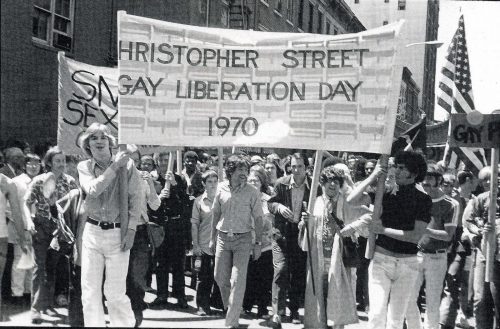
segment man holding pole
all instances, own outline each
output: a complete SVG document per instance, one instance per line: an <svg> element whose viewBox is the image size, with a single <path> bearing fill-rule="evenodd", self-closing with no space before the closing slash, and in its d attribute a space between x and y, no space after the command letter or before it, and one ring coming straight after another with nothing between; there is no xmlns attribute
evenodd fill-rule
<svg viewBox="0 0 500 329"><path fill-rule="evenodd" d="M302 251L298 243L298 226L303 208L303 202L309 202L311 179L306 176L306 169L309 164L305 155L300 153L294 153L291 157L291 163L292 175L286 176L277 181L275 187L275 195L268 201L269 211L274 215L272 245L274 272L272 288L273 327L281 327L281 316L285 315L286 299L288 291L290 315L293 323L300 323L298 311L301 299L305 291L306 253Z"/></svg>
<svg viewBox="0 0 500 329"><path fill-rule="evenodd" d="M474 280L473 284L474 292L474 315L476 319L476 329L493 328L493 315L495 316L496 322L496 328L500 328L500 256L499 252L500 240L500 201L498 191L500 188L500 181L497 177L496 209L495 214L495 226L488 219L488 215L490 207L496 207L491 202L491 197L490 190L481 194L476 198L471 199L464 211L463 218L463 222L464 230L469 232L475 251L476 258L474 269ZM495 234L494 258L492 264L492 275L488 283L486 280L486 259L487 255L486 250L486 234ZM494 187L493 182L490 182L493 190ZM494 313L492 308L494 305Z"/></svg>
<svg viewBox="0 0 500 329"><path fill-rule="evenodd" d="M126 294L126 281L130 250L133 245L137 223L140 216L140 207L141 197L137 188L140 184L139 174L127 151L119 151L114 157L111 151L115 145L115 140L107 126L99 123L93 123L78 139L79 147L91 158L78 164L79 181L83 190L86 194L84 205L88 216L83 230L81 263L82 271L81 275L82 301L85 326L94 327L102 327L106 325L102 299L103 276L104 278L104 292L107 302L111 326L132 327L135 322L130 301ZM129 209L123 214L123 208Z"/></svg>
<svg viewBox="0 0 500 329"><path fill-rule="evenodd" d="M155 308L166 308L168 301L169 272L172 272L172 294L178 301L177 306L184 309L188 307L185 295L185 291L184 272L186 253L190 236L190 224L191 210L189 207L190 201L186 192L187 186L183 179L178 175L172 172L172 164L173 159L168 152L160 152L155 158L157 163L158 181L163 187L159 195L161 202L160 207L155 211L149 211L150 220L163 226L165 231L165 236L164 240L157 250L158 267L156 272L157 290L157 298L149 305Z"/></svg>
<svg viewBox="0 0 500 329"><path fill-rule="evenodd" d="M395 158L397 191L386 192L383 196L382 205L382 212L379 220L372 222L372 232L378 235L375 244L375 253L369 268L369 284L370 306L368 325L369 329L402 328L409 297L409 289L415 285L421 264L417 256L417 243L425 232L427 225L431 220L432 199L422 191L416 188L416 184L424 179L427 169L426 161L421 154L409 151L404 151L397 154ZM370 183L378 177L382 169L378 165L373 173L363 182Z"/></svg>

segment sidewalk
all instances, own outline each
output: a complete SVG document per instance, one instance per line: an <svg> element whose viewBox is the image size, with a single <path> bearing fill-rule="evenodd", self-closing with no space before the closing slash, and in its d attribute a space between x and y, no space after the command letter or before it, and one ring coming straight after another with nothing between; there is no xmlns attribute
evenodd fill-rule
<svg viewBox="0 0 500 329"><path fill-rule="evenodd" d="M189 308L186 310L181 310L175 309L176 298L169 298L169 302L173 305L167 310L156 310L148 309L144 311L144 319L140 327L173 328L224 328L224 319L220 316L220 312L216 312L216 315L203 317L196 315L195 296L196 292L190 288L190 278L186 276L186 292ZM15 305L8 301L4 301L6 310L10 320L4 322L0 322L1 327L25 326L30 327L49 326L54 327L70 327L65 323L67 316L67 308L55 308L62 317L49 317L42 314L43 322L39 325L33 325L31 321L29 307L27 304L21 305ZM241 327L252 328L265 328L269 326L267 320L251 318L245 316L240 319ZM367 314L363 312L358 312L360 319L360 323L353 325L347 326L346 329L361 329L366 328ZM284 329L303 329L303 324L297 325L285 322L282 325ZM146 293L145 301L151 302L155 299L156 295L151 293ZM303 317L303 309L299 309L299 314ZM254 309L252 314L255 316L258 310ZM153 280L153 287L156 285Z"/></svg>

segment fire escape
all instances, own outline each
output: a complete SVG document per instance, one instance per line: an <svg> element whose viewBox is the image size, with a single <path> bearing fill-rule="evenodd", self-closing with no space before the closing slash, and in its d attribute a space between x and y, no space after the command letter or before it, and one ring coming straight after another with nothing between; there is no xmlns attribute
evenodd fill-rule
<svg viewBox="0 0 500 329"><path fill-rule="evenodd" d="M234 29L239 29L246 30L250 28L249 23L249 19L251 11L248 5L248 0L229 0L229 28Z"/></svg>

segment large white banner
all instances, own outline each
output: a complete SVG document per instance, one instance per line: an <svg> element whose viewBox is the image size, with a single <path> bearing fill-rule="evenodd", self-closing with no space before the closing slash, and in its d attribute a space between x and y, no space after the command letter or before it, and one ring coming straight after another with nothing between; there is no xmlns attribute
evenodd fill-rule
<svg viewBox="0 0 500 329"><path fill-rule="evenodd" d="M390 153L402 72L396 58L401 22L360 33L335 36L297 33L279 33L232 30L189 26L129 15L118 12L119 118L119 139L121 143L154 144L177 146L240 146L318 149L330 149L359 152Z"/></svg>
<svg viewBox="0 0 500 329"><path fill-rule="evenodd" d="M58 128L57 139L58 145L66 154L83 154L76 144L76 140L79 134L94 122L99 122L108 126L111 130L113 135L117 136L118 86L117 87L118 75L118 68L100 67L90 65L64 57L64 52L58 52L59 68L59 81L58 85L59 103Z"/></svg>

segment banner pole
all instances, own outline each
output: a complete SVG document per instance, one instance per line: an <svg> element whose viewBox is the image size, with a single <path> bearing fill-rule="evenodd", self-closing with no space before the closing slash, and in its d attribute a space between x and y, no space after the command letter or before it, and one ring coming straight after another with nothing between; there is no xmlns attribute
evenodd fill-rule
<svg viewBox="0 0 500 329"><path fill-rule="evenodd" d="M128 188L129 190L128 181L127 166L120 168L119 173L118 179L119 189L119 215L121 219L128 217L128 211L129 213L128 204ZM128 228L122 224L121 229L121 233L122 237L125 236ZM119 151L127 151L127 144L119 144Z"/></svg>
<svg viewBox="0 0 500 329"><path fill-rule="evenodd" d="M178 149L176 152L177 159L176 157L177 163L177 174L180 175L182 174L182 165L183 167L182 160L182 149Z"/></svg>
<svg viewBox="0 0 500 329"><path fill-rule="evenodd" d="M376 221L380 219L381 214L382 210L382 201L385 190L386 171L383 171L382 175L378 178L375 199L374 204L374 208L372 217L372 221ZM375 244L376 236L374 233L370 232L365 252L365 259L372 259L375 251ZM382 154L380 158L380 166L387 169L389 156L388 154Z"/></svg>
<svg viewBox="0 0 500 329"><path fill-rule="evenodd" d="M490 183L490 194L489 192L490 200L489 206L488 219L489 223L493 226L493 231L486 233L486 255L485 282L491 282L493 272L495 247L496 228L495 221L498 191L498 169L500 148L491 148L491 165L492 169Z"/></svg>
<svg viewBox="0 0 500 329"><path fill-rule="evenodd" d="M312 181L310 189L309 201L307 205L307 211L310 215L314 213L314 208L317 195L317 189L319 182L319 178L321 170L321 166L323 155L323 150L317 150L315 157L313 173ZM313 290L313 294L316 296L314 268L312 263L311 252L311 241L310 234L313 223L309 220L307 224L305 235L306 235L307 245L307 252L308 264L310 268L311 274L311 278Z"/></svg>
<svg viewBox="0 0 500 329"><path fill-rule="evenodd" d="M219 147L217 148L218 154L218 170L219 182L222 182L223 180L224 175L223 172L223 147Z"/></svg>

